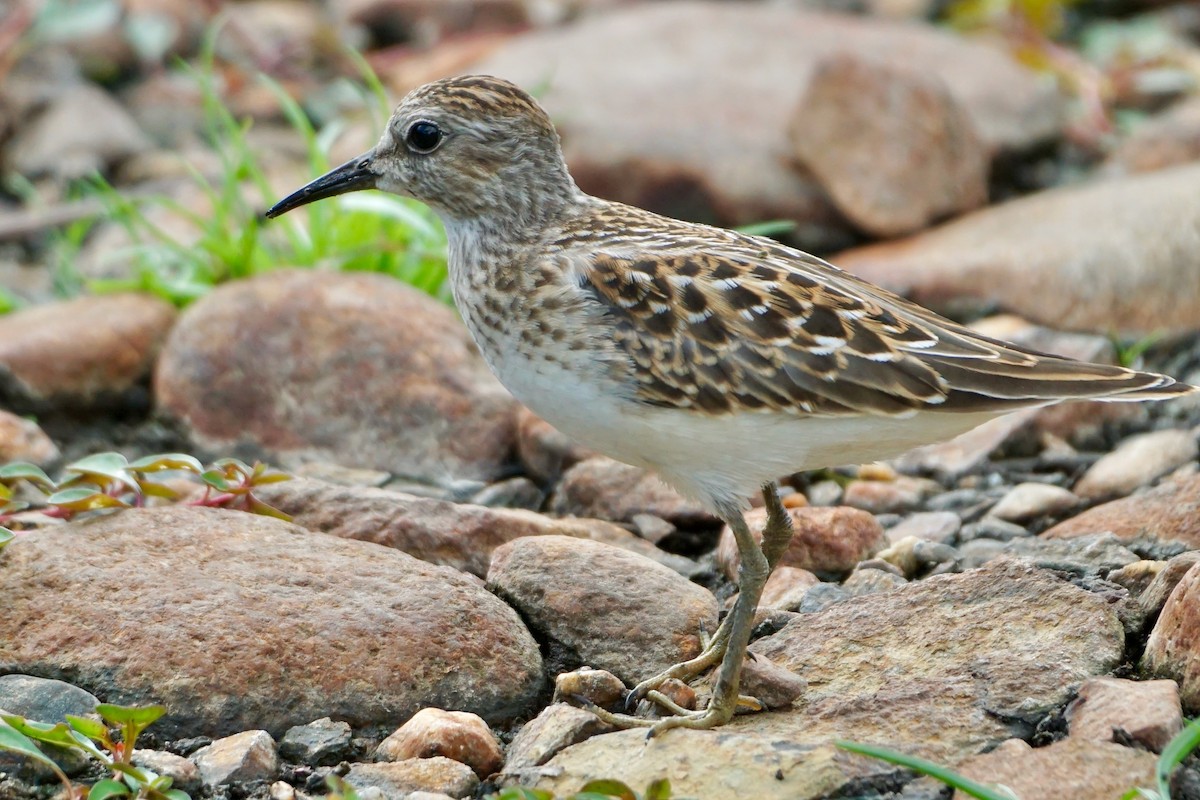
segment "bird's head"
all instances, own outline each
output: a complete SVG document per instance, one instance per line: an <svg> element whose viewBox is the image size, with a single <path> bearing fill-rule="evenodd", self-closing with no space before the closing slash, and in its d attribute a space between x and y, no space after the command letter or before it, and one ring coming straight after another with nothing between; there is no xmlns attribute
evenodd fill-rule
<svg viewBox="0 0 1200 800"><path fill-rule="evenodd" d="M533 223L579 193L565 167L556 131L545 111L527 93L508 81L488 76L467 76L440 80L415 89L398 105L375 148L312 181L271 208L266 215L271 218L313 201L353 191L374 188L417 199L433 208L446 222L483 218Z"/></svg>

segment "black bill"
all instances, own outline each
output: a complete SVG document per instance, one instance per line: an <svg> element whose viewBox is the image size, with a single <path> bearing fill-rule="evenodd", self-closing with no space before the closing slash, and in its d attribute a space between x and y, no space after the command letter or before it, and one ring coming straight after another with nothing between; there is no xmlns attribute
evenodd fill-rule
<svg viewBox="0 0 1200 800"><path fill-rule="evenodd" d="M314 201L358 190L374 188L376 183L376 175L369 170L370 154L368 153L351 160L324 174L272 206L264 215L268 218L275 218L289 211Z"/></svg>

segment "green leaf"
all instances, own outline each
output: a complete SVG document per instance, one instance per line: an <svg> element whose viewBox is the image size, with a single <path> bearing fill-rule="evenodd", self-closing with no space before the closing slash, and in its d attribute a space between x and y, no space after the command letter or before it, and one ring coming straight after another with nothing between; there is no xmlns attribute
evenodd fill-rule
<svg viewBox="0 0 1200 800"><path fill-rule="evenodd" d="M87 796L87 800L109 800L114 797L127 796L131 794L130 790L123 783L110 779L105 779L98 782L92 786Z"/></svg>
<svg viewBox="0 0 1200 800"><path fill-rule="evenodd" d="M651 783L647 788L644 794L644 800L670 800L671 796L671 789L669 779L662 778Z"/></svg>
<svg viewBox="0 0 1200 800"><path fill-rule="evenodd" d="M6 481L24 480L52 490L54 483L45 472L35 465L27 462L14 462L0 468L0 481Z"/></svg>
<svg viewBox="0 0 1200 800"><path fill-rule="evenodd" d="M292 517L284 512L269 505L263 502L252 495L248 495L246 501L246 507L248 511L260 515L275 518L287 522L293 521Z"/></svg>
<svg viewBox="0 0 1200 800"><path fill-rule="evenodd" d="M163 796L169 800L191 800L190 796L184 791L176 789L172 789L164 792L162 792Z"/></svg>
<svg viewBox="0 0 1200 800"><path fill-rule="evenodd" d="M106 721L114 725L134 724L140 728L145 728L163 716L166 712L166 708L161 705L137 706L124 706L112 704L98 704L95 711Z"/></svg>
<svg viewBox="0 0 1200 800"><path fill-rule="evenodd" d="M74 730L90 739L98 742L102 742L108 739L108 729L101 721L90 718L67 714L65 717L67 724Z"/></svg>
<svg viewBox="0 0 1200 800"><path fill-rule="evenodd" d="M638 800L635 792L628 786L622 782L610 779L602 779L587 782L581 789L577 796L592 794L602 798L617 798L617 800Z"/></svg>
<svg viewBox="0 0 1200 800"><path fill-rule="evenodd" d="M128 464L128 470L142 472L152 472L166 470L185 470L198 475L205 471L199 459L187 454L171 453L147 456Z"/></svg>
<svg viewBox="0 0 1200 800"><path fill-rule="evenodd" d="M65 723L50 724L26 719L18 715L9 714L0 712L0 719L10 727L33 740L70 748L78 748L78 743L71 734L70 729Z"/></svg>
<svg viewBox="0 0 1200 800"><path fill-rule="evenodd" d="M128 508L128 504L95 488L77 487L56 492L46 499L46 504L73 511L87 511L108 508Z"/></svg>
<svg viewBox="0 0 1200 800"><path fill-rule="evenodd" d="M846 741L837 740L834 744L840 748L910 769L934 778L979 800L1014 800L1013 796L996 788L980 784L932 762L882 747Z"/></svg>
<svg viewBox="0 0 1200 800"><path fill-rule="evenodd" d="M1191 754L1200 744L1200 717L1194 720L1169 741L1157 761L1156 770L1157 788L1163 799L1170 798L1170 776L1175 767Z"/></svg>
<svg viewBox="0 0 1200 800"><path fill-rule="evenodd" d="M0 722L0 750L16 753L57 769L57 765L39 749L31 739L10 725L5 722Z"/></svg>
<svg viewBox="0 0 1200 800"><path fill-rule="evenodd" d="M7 528L0 526L0 551L2 551L6 545L15 539L15 533Z"/></svg>
<svg viewBox="0 0 1200 800"><path fill-rule="evenodd" d="M220 471L214 469L203 472L200 476L204 483L222 492L229 492L233 487L226 479L224 474Z"/></svg>
<svg viewBox="0 0 1200 800"><path fill-rule="evenodd" d="M509 787L496 794L490 795L487 800L554 800L554 794L546 790L533 789L525 787Z"/></svg>
<svg viewBox="0 0 1200 800"><path fill-rule="evenodd" d="M114 452L105 452L91 455L70 464L64 468L64 472L92 479L98 478L105 482L115 482L136 490L137 486L136 480L128 470L128 462L122 454Z"/></svg>

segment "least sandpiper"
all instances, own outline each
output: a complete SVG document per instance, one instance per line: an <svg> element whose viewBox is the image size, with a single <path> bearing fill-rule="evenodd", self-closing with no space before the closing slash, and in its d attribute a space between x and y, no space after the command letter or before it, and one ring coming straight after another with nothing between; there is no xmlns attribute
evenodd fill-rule
<svg viewBox="0 0 1200 800"><path fill-rule="evenodd" d="M270 218L315 200L372 187L418 199L439 214L448 235L450 283L461 316L489 366L517 399L569 436L622 461L652 470L670 485L707 505L732 528L741 556L738 600L701 655L640 683L629 695L634 701L649 695L669 677L692 678L721 661L708 707L658 720L654 731L672 727L708 728L725 723L736 709L741 669L763 585L791 538L790 520L781 507L773 480L797 471L890 458L915 446L949 438L1008 411L1080 398L1126 401L1168 399L1194 390L1166 376L1063 359L988 338L845 273L821 259L768 239L669 218L586 195L569 176L555 128L542 108L516 85L494 77L466 76L429 83L403 98L374 149L318 178L267 211ZM762 492L769 514L760 548L742 515L755 491ZM627 725L646 721L621 715Z"/></svg>

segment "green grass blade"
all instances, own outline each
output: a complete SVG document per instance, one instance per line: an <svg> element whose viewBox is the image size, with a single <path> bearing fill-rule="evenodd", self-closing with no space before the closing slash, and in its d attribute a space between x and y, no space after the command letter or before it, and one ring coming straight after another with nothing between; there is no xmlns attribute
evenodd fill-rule
<svg viewBox="0 0 1200 800"><path fill-rule="evenodd" d="M1157 762L1156 769L1156 777L1158 790L1163 800L1170 800L1170 776L1175 767L1191 754L1200 744L1200 716L1188 725L1167 744Z"/></svg>
<svg viewBox="0 0 1200 800"><path fill-rule="evenodd" d="M1015 800L1011 794L973 781L935 763L886 748L847 741L835 741L835 745L843 749L910 769L934 778L979 800Z"/></svg>

